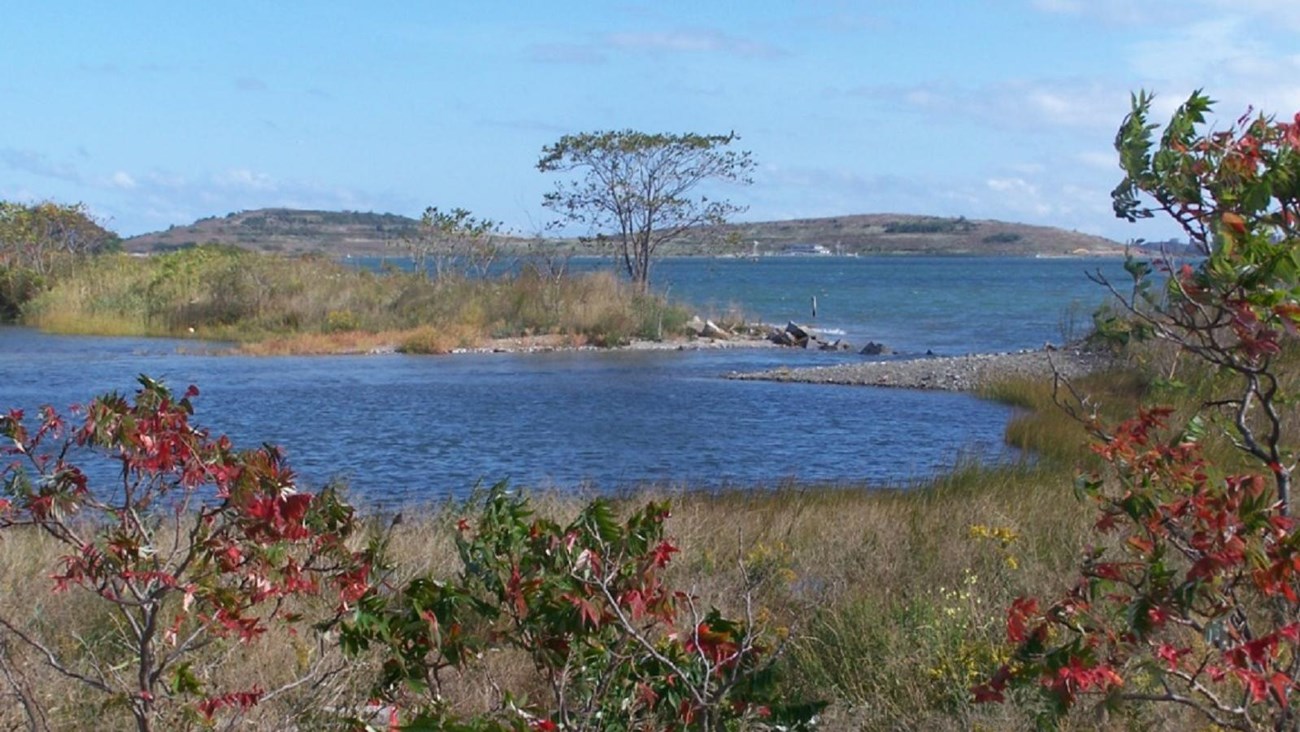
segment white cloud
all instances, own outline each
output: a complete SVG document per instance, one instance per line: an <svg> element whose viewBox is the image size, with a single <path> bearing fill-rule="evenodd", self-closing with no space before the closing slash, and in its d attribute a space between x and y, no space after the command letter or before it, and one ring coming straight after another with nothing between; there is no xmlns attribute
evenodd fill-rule
<svg viewBox="0 0 1300 732"><path fill-rule="evenodd" d="M1093 131L1112 131L1127 110L1128 90L1109 87L1100 81L1081 79L1037 79L1033 80L1014 80L977 86L963 86L942 82L907 87L887 86L861 87L846 93L872 98L891 108L907 108L938 118L965 123L974 118L1001 128L1028 131L1051 129L1079 129Z"/></svg>
<svg viewBox="0 0 1300 732"><path fill-rule="evenodd" d="M1279 4L1260 1L1229 5L1211 1L1216 14L1180 25L1161 26L1159 37L1133 45L1129 61L1146 86L1159 93L1157 111L1166 115L1193 90L1199 88L1220 102L1216 108L1225 125L1253 106L1256 110L1288 117L1300 107L1300 54L1296 53L1293 32L1278 32L1279 28L1300 29L1300 3L1292 3L1285 11Z"/></svg>
<svg viewBox="0 0 1300 732"><path fill-rule="evenodd" d="M109 178L109 184L115 187L129 190L136 188L138 184L131 175L124 171L117 171Z"/></svg>
<svg viewBox="0 0 1300 732"><path fill-rule="evenodd" d="M1209 0L1203 4L1211 8L1226 12L1243 14L1249 16L1258 28L1275 28L1282 27L1300 31L1300 4L1290 0Z"/></svg>
<svg viewBox="0 0 1300 732"><path fill-rule="evenodd" d="M232 169L216 175L212 179L215 184L222 187L242 190L263 192L268 191L275 191L279 189L278 183L268 174L245 169Z"/></svg>
<svg viewBox="0 0 1300 732"><path fill-rule="evenodd" d="M1037 196L1038 192L1037 187L1031 184L1022 178L991 178L986 181L987 188L1000 193L1014 193L1032 196Z"/></svg>
<svg viewBox="0 0 1300 732"><path fill-rule="evenodd" d="M715 30L658 32L619 32L607 34L602 40L610 48L655 53L720 53L745 57L777 57L785 54L778 48L767 43L734 36Z"/></svg>

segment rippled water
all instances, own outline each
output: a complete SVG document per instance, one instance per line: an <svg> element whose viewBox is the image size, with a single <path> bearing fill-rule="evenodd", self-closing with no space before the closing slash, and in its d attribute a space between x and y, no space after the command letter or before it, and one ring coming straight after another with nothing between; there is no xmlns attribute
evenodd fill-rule
<svg viewBox="0 0 1300 732"><path fill-rule="evenodd" d="M132 391L136 374L147 373L179 388L194 382L202 389L195 420L248 446L268 441L285 447L291 463L311 484L345 476L362 499L381 504L411 503L464 494L478 482L508 478L518 485L619 490L644 482L709 486L774 484L782 480L903 482L943 471L964 455L992 460L1008 457L1000 439L1011 410L967 395L900 390L727 381L719 377L729 371L838 362L860 356L771 349L753 350L464 355L451 357L383 356L257 358L192 354L204 344L164 339L115 339L50 336L19 328L0 328L0 407L66 406L107 390ZM1063 285L1059 278L1071 268L1056 260L811 260L758 262L682 260L664 263L659 272L674 296L697 302L733 303L770 320L798 318L804 291L820 286L818 324L913 351L960 352L1023 348L1059 339L1061 312L1096 286Z"/></svg>

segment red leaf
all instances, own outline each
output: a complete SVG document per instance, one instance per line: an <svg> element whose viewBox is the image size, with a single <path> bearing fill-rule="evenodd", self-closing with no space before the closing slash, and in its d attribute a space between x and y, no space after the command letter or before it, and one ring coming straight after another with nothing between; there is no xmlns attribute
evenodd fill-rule
<svg viewBox="0 0 1300 732"><path fill-rule="evenodd" d="M1036 599L1020 597L1014 601L1008 613L1007 624L1007 632L1009 640L1014 643L1022 643L1025 638L1026 622L1029 616L1037 614L1039 606Z"/></svg>
<svg viewBox="0 0 1300 732"><path fill-rule="evenodd" d="M653 562L654 566L661 568L665 567L671 560L672 554L680 552L680 550L668 541L664 539L653 551Z"/></svg>
<svg viewBox="0 0 1300 732"><path fill-rule="evenodd" d="M996 687L992 684L983 684L972 687L975 703L989 703L991 702L1000 703L1005 701L1005 697L1000 687Z"/></svg>
<svg viewBox="0 0 1300 732"><path fill-rule="evenodd" d="M1294 684L1291 678L1281 672L1275 672L1270 679L1269 682L1275 697L1278 702L1285 710L1289 705L1289 691Z"/></svg>

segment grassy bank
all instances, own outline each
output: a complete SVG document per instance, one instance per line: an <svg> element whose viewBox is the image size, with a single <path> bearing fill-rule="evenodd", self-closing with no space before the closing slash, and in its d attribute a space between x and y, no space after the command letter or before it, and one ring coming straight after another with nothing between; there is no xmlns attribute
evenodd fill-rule
<svg viewBox="0 0 1300 732"><path fill-rule="evenodd" d="M610 273L552 276L528 265L512 275L489 279L448 276L432 279L401 271L371 272L348 267L321 257L281 257L225 247L204 246L148 258L112 254L86 259L23 309L23 322L51 332L106 335L189 336L246 343L269 342L261 351L275 353L368 350L382 346L413 352L432 353L473 346L492 338L546 335L560 336L575 344L617 345L635 338L655 339L680 333L689 313L655 295L643 295Z"/></svg>
<svg viewBox="0 0 1300 732"><path fill-rule="evenodd" d="M828 701L824 729L1014 729L1034 726L1033 705L971 705L968 690L1000 664L1006 608L1014 597L1060 589L1092 535L1093 510L1071 496L1075 468L1088 460L1081 428L1052 404L1052 389L1038 382L999 383L990 393L1025 410L1008 431L1013 441L1044 456L1033 464L995 467L968 465L919 485L776 485L717 492L674 491L668 531L682 551L671 567L671 583L738 617L749 611L783 650L778 669L783 697ZM201 677L277 690L308 667L328 671L319 683L283 689L250 710L247 729L330 728L328 710L363 708L378 670L373 661L343 659L335 647L312 645L295 636L270 634L253 644L217 643L202 652L192 668ZM125 651L113 642L115 618L69 594L48 594L50 568L58 566L57 546L36 532L9 531L0 554L0 586L18 589L0 596L0 616L18 618L24 631L109 667ZM35 655L12 642L0 646L7 683L34 690L46 706L51 728L127 728L131 723L123 711L88 707L78 684L48 670ZM393 584L422 571L449 577L459 570L453 540L463 507L435 505L409 508L392 531ZM460 712L473 712L500 686L526 693L540 690L525 658L512 651L495 651L446 686L447 701ZM1080 382L1079 387L1120 415L1159 385L1133 374L1105 374ZM533 497L537 512L564 521L582 509L580 498L546 493ZM0 703L0 728L21 727L21 709ZM619 501L626 510L663 494L648 488ZM1180 728L1184 719L1140 719L1142 727ZM1097 727L1097 720L1080 711L1079 727ZM390 524L376 516L375 531Z"/></svg>
<svg viewBox="0 0 1300 732"><path fill-rule="evenodd" d="M1110 421L1131 416L1139 404L1162 403L1188 414L1222 386L1214 375L1191 370L1170 351L1145 346L1131 351L1114 371L1077 380L1072 393L1047 382L1020 379L991 384L984 394L1020 409L1006 431L1008 441L1039 456L1016 466L965 464L932 480L910 485L821 485L793 483L708 491L643 488L617 500L618 511L628 512L650 500L669 499L674 510L666 529L680 551L669 567L669 582L732 617L752 617L779 656L776 668L780 698L827 702L820 729L1034 729L1044 702L1026 698L1014 704L974 705L969 690L1005 662L1006 610L1018 596L1050 596L1071 584L1084 549L1097 541L1095 507L1074 498L1075 474L1098 466L1081 425L1055 403L1086 394L1089 410ZM239 722L248 729L342 729L335 712L364 710L380 670L378 657L344 658L335 643L314 644L290 633L272 632L248 645L222 639L195 655L189 671L211 685L272 691ZM0 587L0 615L48 647L85 660L81 673L125 665L131 650L120 646L120 619L74 593L52 594L50 575L60 565L59 546L41 533L16 529L0 534ZM23 728L26 717L16 701L25 695L39 701L50 729L128 729L132 722L122 707L92 705L79 683L51 670L10 633L0 632L0 728ZM451 578L461 571L455 543L460 518L475 520L473 507L443 504L405 507L401 522L374 515L371 530L391 536L389 588L417 575ZM499 647L481 655L462 673L449 672L443 692L450 709L467 715L483 709L505 689L536 702L547 694L524 652ZM1065 721L1065 729L1188 729L1201 722L1175 707L1137 707L1118 715L1081 705ZM584 508L584 498L547 492L531 497L536 512L565 524ZM1206 447L1212 459L1231 466L1237 453L1212 429ZM1300 385L1295 353L1284 354L1285 390ZM311 684L290 684L308 669L318 671ZM1293 408L1285 415L1291 430L1297 417Z"/></svg>

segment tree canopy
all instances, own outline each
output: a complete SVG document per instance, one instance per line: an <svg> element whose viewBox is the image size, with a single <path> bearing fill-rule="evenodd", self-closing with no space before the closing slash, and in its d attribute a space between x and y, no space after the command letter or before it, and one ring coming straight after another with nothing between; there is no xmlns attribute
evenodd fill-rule
<svg viewBox="0 0 1300 732"><path fill-rule="evenodd" d="M120 244L120 239L93 219L83 204L59 204L51 202L28 204L0 200L0 322L16 319L22 306L47 286L51 275L58 264L72 257L112 248Z"/></svg>
<svg viewBox="0 0 1300 732"><path fill-rule="evenodd" d="M707 181L748 185L754 163L749 152L727 149L739 137L733 132L723 135L645 133L631 130L571 134L544 148L537 166L541 172L568 173L573 177L556 183L555 190L546 194L542 204L559 214L563 222L584 225L596 233L597 240L613 245L630 278L642 288L648 287L652 259L660 245L693 227L719 224L745 208L724 199L714 199L696 190Z"/></svg>
<svg viewBox="0 0 1300 732"><path fill-rule="evenodd" d="M0 267L21 267L33 270L41 276L48 275L54 261L60 256L92 253L116 245L120 238L97 223L83 204L59 204L48 201L30 205L0 200Z"/></svg>

